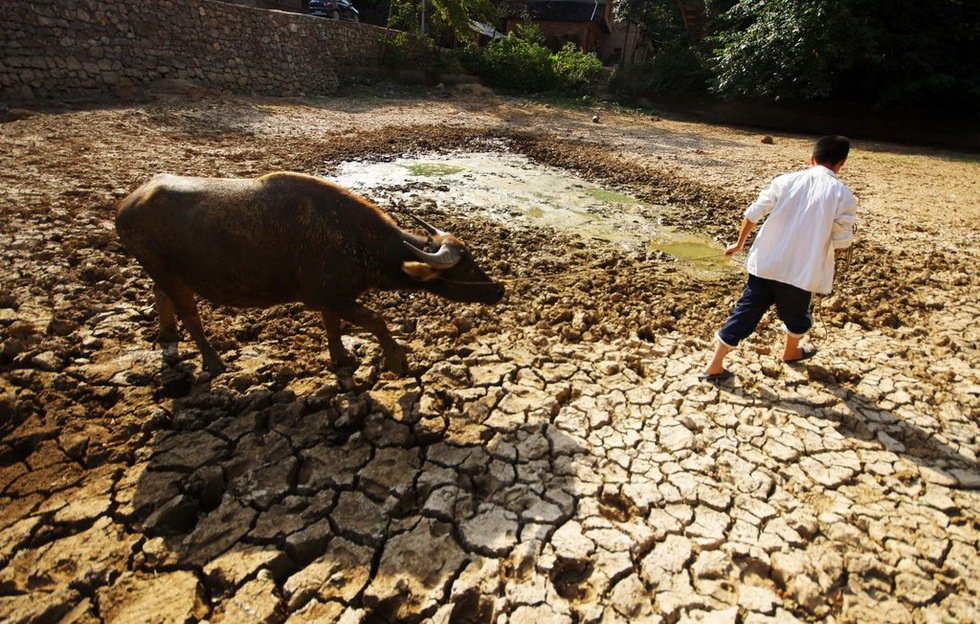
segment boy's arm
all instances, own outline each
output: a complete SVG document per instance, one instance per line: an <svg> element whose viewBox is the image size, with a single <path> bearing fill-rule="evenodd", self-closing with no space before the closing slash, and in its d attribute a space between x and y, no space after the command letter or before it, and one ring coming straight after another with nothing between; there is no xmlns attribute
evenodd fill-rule
<svg viewBox="0 0 980 624"><path fill-rule="evenodd" d="M725 254L726 256L730 256L742 250L744 246L749 234L755 226L755 223L747 218L745 218L742 223L737 242L726 249Z"/></svg>
<svg viewBox="0 0 980 624"><path fill-rule="evenodd" d="M853 243L854 237L854 232L857 220L856 209L857 200L853 195L848 194L841 206L837 210L831 232L831 241L832 245L835 250L843 250L848 248Z"/></svg>
<svg viewBox="0 0 980 624"><path fill-rule="evenodd" d="M726 249L725 255L730 256L742 250L750 233L756 224L771 212L778 198L780 178L775 178L767 188L762 191L756 201L746 209L737 242Z"/></svg>
<svg viewBox="0 0 980 624"><path fill-rule="evenodd" d="M767 188L762 191L756 201L746 209L737 242L726 249L725 255L730 256L742 250L750 233L756 224L769 214L775 205L778 195L778 184L779 178L775 178Z"/></svg>
<svg viewBox="0 0 980 624"><path fill-rule="evenodd" d="M768 215L774 207L778 198L782 182L783 175L774 179L759 195L755 202L746 209L744 215L745 219L752 222L754 224L758 223Z"/></svg>

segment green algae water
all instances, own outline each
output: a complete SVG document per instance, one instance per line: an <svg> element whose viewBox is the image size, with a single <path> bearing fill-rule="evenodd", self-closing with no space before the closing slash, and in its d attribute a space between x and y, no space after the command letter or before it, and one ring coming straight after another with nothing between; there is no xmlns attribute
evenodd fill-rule
<svg viewBox="0 0 980 624"><path fill-rule="evenodd" d="M401 165L408 170L410 175L420 177L436 177L449 176L464 171L465 167L446 163L422 162L423 163L405 164Z"/></svg>
<svg viewBox="0 0 980 624"><path fill-rule="evenodd" d="M723 255L723 248L708 237L682 232L659 224L662 207L644 202L625 193L597 185L568 171L536 163L518 154L495 152L462 152L445 154L425 154L382 162L354 161L341 163L330 179L387 207L405 202L430 201L444 210L476 215L513 225L523 223L530 227L547 227L579 236L586 240L637 252L653 250L667 254L682 262L680 266L698 277L711 277L738 271L738 266Z"/></svg>
<svg viewBox="0 0 980 624"><path fill-rule="evenodd" d="M651 241L649 247L653 250L662 252L686 262L701 271L714 272L727 272L734 265L730 258L724 256L724 249L706 237L670 230L669 235Z"/></svg>
<svg viewBox="0 0 980 624"><path fill-rule="evenodd" d="M594 188L586 190L587 194L601 202L613 204L635 204L640 202L631 196L601 188Z"/></svg>

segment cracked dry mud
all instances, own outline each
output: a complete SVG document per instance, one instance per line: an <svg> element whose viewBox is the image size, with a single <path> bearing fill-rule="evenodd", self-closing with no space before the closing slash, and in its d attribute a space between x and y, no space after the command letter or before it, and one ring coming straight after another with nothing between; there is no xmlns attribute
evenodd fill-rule
<svg viewBox="0 0 980 624"><path fill-rule="evenodd" d="M161 368L147 278L115 241L112 203L155 172L248 177L278 168L327 173L341 160L479 145L517 151L669 207L664 220L722 238L734 230L741 207L772 174L801 166L811 138L783 136L764 146L754 132L610 112L592 125L591 113L506 99L356 97L306 101L235 98L191 90L136 103L49 111L1 125L0 444L0 619L7 622L667 622L973 622L980 613L980 426L978 422L978 166L974 158L858 141L844 175L862 200L862 240L838 293L818 307L820 357L799 367L776 361L777 327L770 321L730 362L739 379L717 388L694 380L711 347L708 336L739 292L739 275L699 282L662 254L626 253L580 239L457 213L449 206L412 206L471 243L492 274L515 281L507 300L493 309L449 304L422 295L390 294L369 296L409 349L414 374L400 380L379 372L379 348L357 330L346 339L362 363L353 378L333 376L315 316L295 306L248 312L202 306L206 325L231 371L210 381L200 373L199 355L185 343L178 368Z"/></svg>

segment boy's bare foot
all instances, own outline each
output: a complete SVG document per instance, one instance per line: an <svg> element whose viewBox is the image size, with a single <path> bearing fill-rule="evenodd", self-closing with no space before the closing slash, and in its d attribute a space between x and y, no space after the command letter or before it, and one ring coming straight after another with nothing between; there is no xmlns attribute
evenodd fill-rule
<svg viewBox="0 0 980 624"><path fill-rule="evenodd" d="M785 351L783 355L783 361L786 363L792 363L806 360L815 356L818 352L816 348L810 347L798 347L794 349Z"/></svg>
<svg viewBox="0 0 980 624"><path fill-rule="evenodd" d="M702 379L712 378L725 373L724 360L726 356L732 349L718 340L716 346L716 348L711 361L700 377Z"/></svg>

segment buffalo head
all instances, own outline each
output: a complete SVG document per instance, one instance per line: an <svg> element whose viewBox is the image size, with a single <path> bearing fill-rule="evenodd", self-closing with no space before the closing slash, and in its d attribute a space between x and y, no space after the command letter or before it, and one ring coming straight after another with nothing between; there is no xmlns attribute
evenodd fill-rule
<svg viewBox="0 0 980 624"><path fill-rule="evenodd" d="M494 281L479 267L466 247L460 240L451 234L439 229L412 215L422 226L429 236L428 243L421 245L409 240L403 241L413 258L402 263L402 270L414 280L418 282L420 287L433 293L454 301L493 304L498 303L505 293L504 285Z"/></svg>

